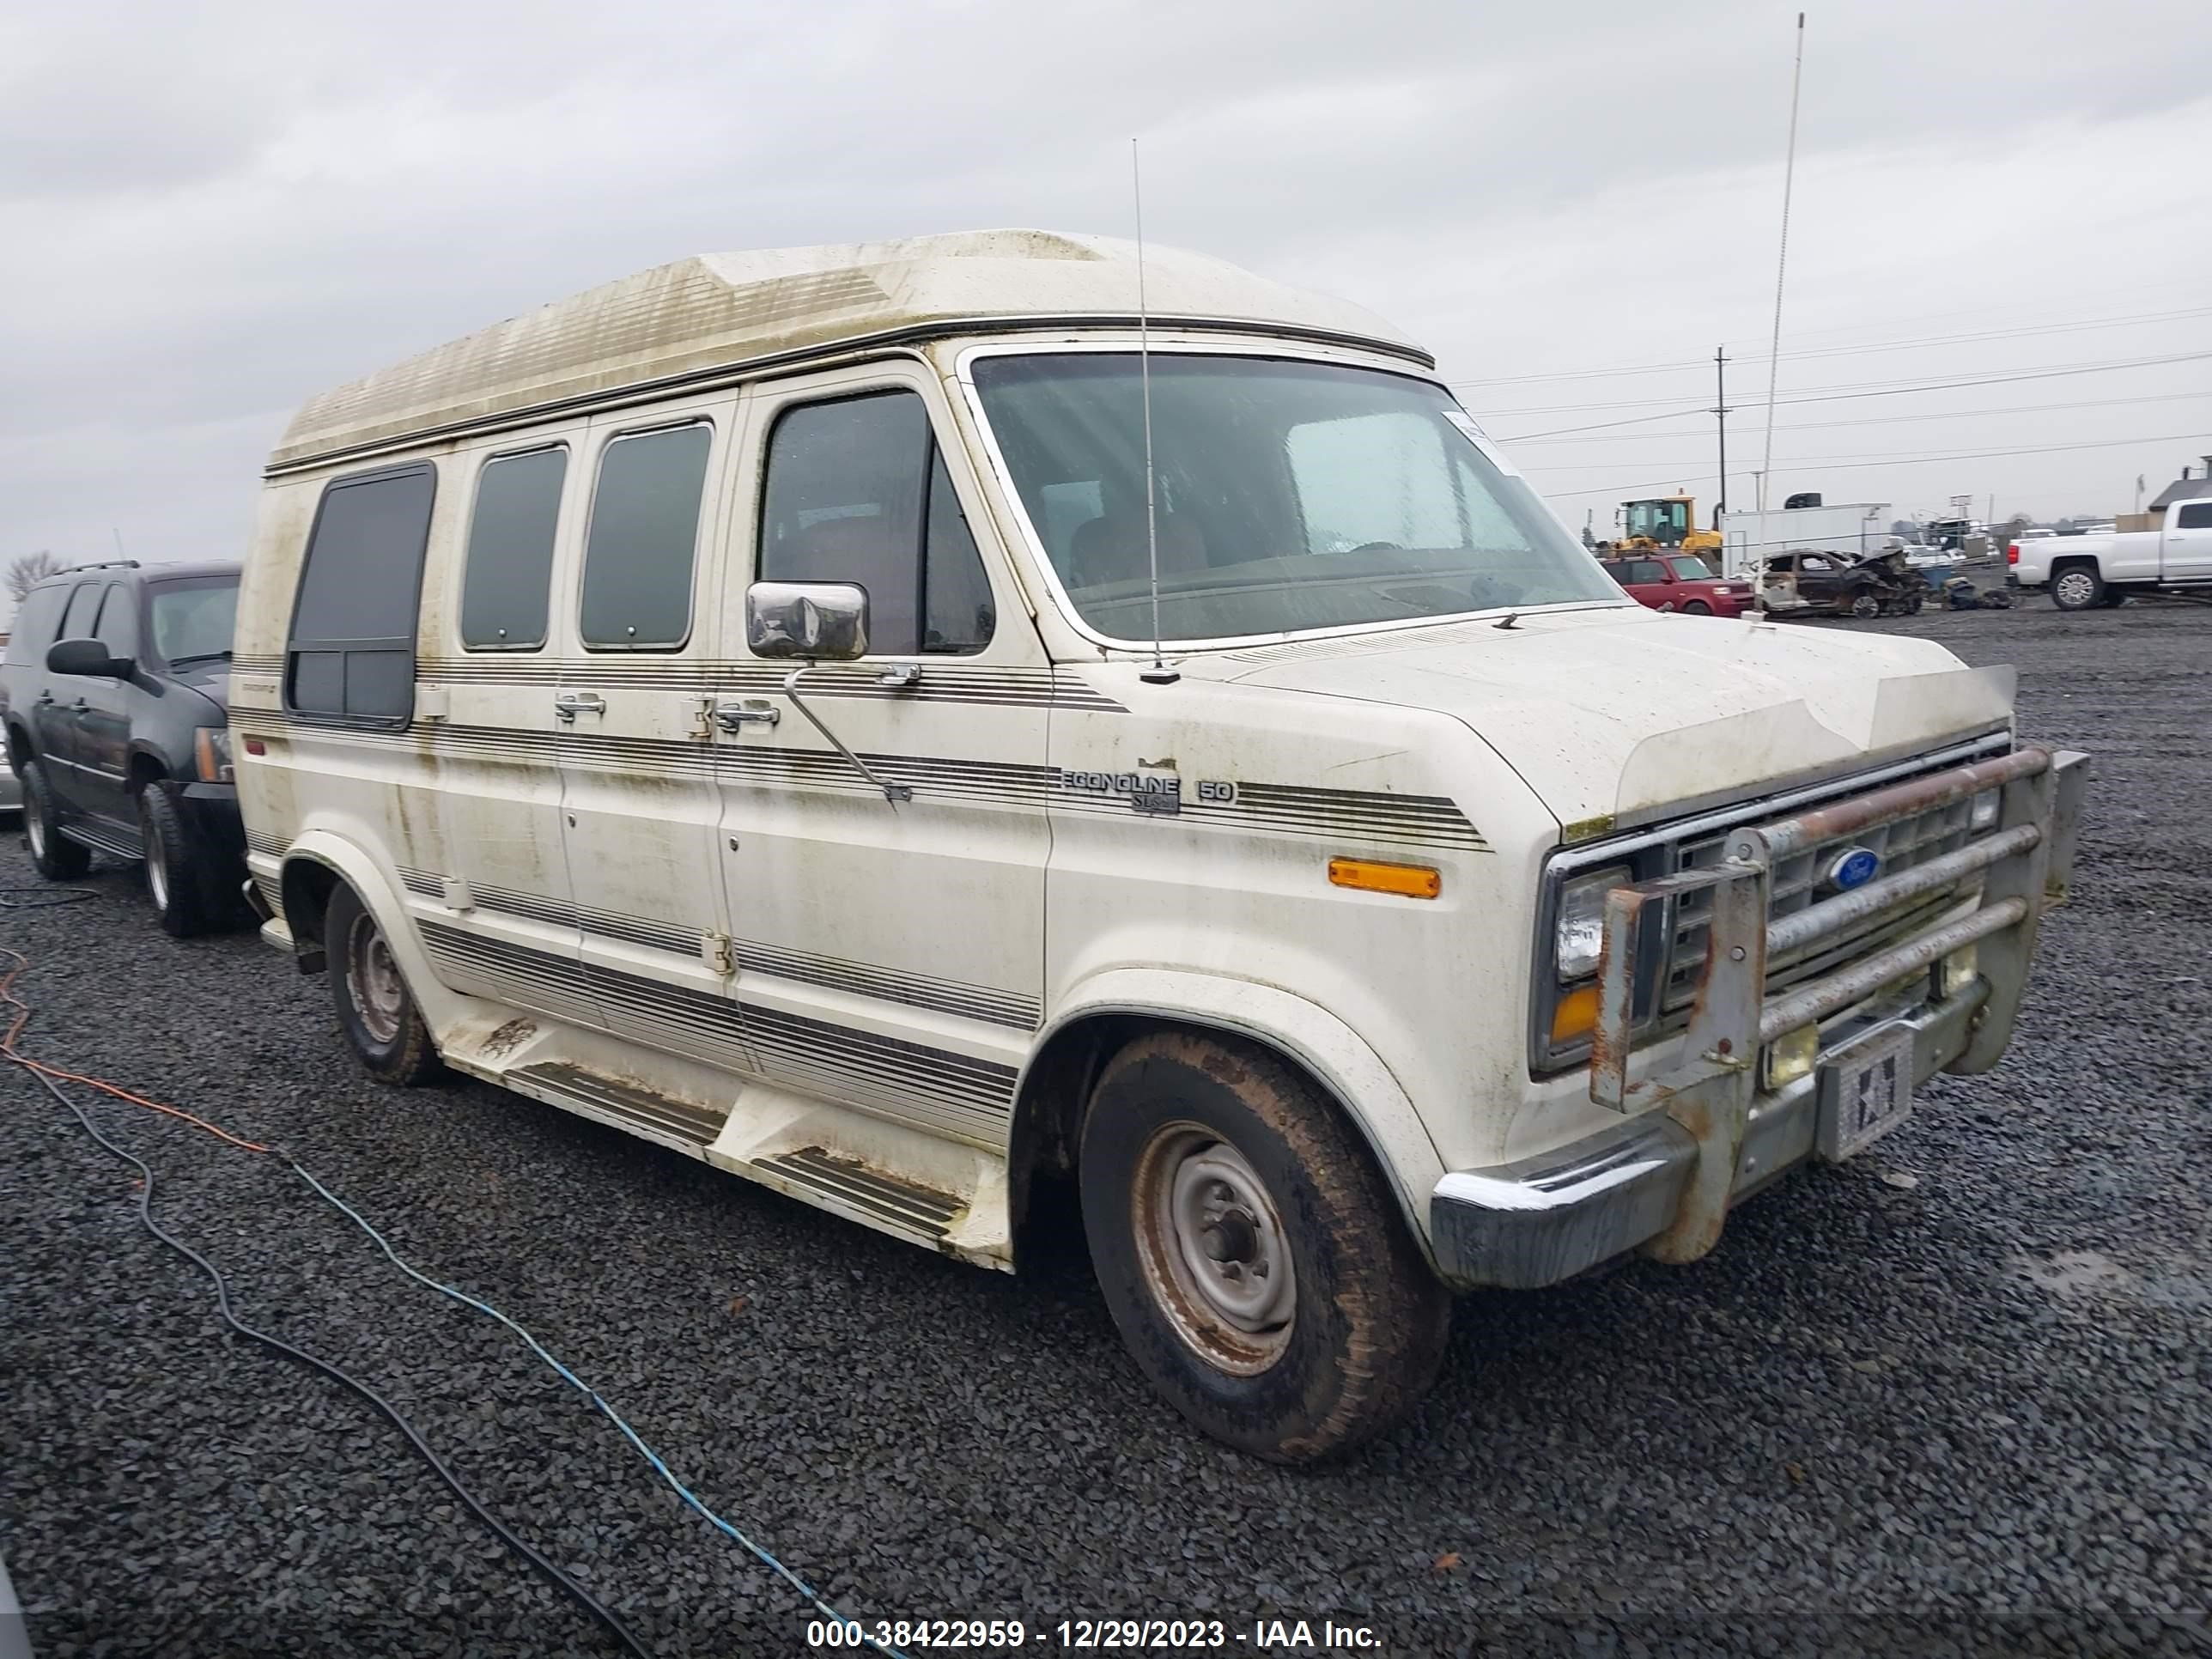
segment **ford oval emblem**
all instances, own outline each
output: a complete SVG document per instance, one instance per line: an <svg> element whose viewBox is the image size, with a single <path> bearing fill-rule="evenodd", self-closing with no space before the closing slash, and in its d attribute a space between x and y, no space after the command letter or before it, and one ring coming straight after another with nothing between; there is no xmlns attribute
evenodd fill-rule
<svg viewBox="0 0 2212 1659"><path fill-rule="evenodd" d="M1829 884L1839 890L1850 890L1865 885L1879 874L1881 863L1880 856L1872 850L1863 847L1851 847L1837 854L1828 864L1826 876Z"/></svg>

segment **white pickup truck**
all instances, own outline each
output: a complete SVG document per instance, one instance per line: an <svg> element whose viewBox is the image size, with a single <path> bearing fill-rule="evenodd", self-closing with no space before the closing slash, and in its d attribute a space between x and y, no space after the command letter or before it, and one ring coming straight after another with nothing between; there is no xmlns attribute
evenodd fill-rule
<svg viewBox="0 0 2212 1659"><path fill-rule="evenodd" d="M2156 530L2083 536L2054 537L2015 541L2008 548L2008 582L2020 588L2048 588L2057 608L2074 611L2117 605L2128 595L2172 590L2212 593L2212 498L2173 502L2164 509L2164 523Z"/></svg>

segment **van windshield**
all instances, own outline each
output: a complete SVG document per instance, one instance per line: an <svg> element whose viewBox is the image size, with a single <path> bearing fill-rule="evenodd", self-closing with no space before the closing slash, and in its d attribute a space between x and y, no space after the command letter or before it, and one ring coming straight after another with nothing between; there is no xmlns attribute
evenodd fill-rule
<svg viewBox="0 0 2212 1659"><path fill-rule="evenodd" d="M1150 366L1161 636L1170 641L1223 639L1569 602L1624 603L1620 591L1519 478L1500 471L1478 447L1465 415L1439 386L1384 372L1306 362L1157 352ZM1137 353L1011 354L976 359L972 372L986 416L1033 527L1075 610L1097 634L1134 643L1152 638L1140 371Z"/></svg>

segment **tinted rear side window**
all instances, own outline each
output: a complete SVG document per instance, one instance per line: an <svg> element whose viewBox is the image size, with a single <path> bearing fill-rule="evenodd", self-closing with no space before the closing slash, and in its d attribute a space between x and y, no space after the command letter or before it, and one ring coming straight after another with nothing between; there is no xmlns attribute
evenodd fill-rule
<svg viewBox="0 0 2212 1659"><path fill-rule="evenodd" d="M434 470L427 464L337 481L326 489L307 546L289 641L288 680L290 706L301 713L381 722L403 721L411 711L415 629L421 578L435 487Z"/></svg>
<svg viewBox="0 0 2212 1659"><path fill-rule="evenodd" d="M2212 504L2193 504L2183 506L2177 515L2176 529L2203 528L2212 528Z"/></svg>
<svg viewBox="0 0 2212 1659"><path fill-rule="evenodd" d="M489 459L480 474L469 533L460 617L461 640L469 648L511 649L540 647L545 641L551 565L568 456L565 449L555 447Z"/></svg>
<svg viewBox="0 0 2212 1659"><path fill-rule="evenodd" d="M602 452L592 508L582 579L580 628L584 645L597 648L672 649L681 647L690 633L692 582L702 496L713 433L704 423L617 437Z"/></svg>
<svg viewBox="0 0 2212 1659"><path fill-rule="evenodd" d="M70 590L65 584L36 589L19 606L6 649L5 660L9 663L43 662L45 651L57 640L56 626Z"/></svg>

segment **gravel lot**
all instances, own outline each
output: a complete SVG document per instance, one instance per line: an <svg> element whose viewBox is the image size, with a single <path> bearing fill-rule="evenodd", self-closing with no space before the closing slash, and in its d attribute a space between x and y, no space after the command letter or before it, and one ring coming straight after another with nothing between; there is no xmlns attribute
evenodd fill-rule
<svg viewBox="0 0 2212 1659"><path fill-rule="evenodd" d="M2068 619L2039 602L2020 611L1931 614L1891 626L1943 639L1971 662L2021 664L2024 732L2097 751L2076 903L2052 921L2021 1036L1998 1073L1930 1085L1914 1122L1850 1166L1808 1170L1737 1213L1717 1255L1686 1271L1641 1264L1556 1291L1463 1301L1446 1376L1409 1431L1346 1466L1299 1474L1256 1464L1194 1437L1158 1407L1119 1345L1076 1245L1019 1281L933 1259L633 1139L480 1085L394 1094L362 1080L334 1030L325 990L246 937L180 944L151 927L133 873L102 864L87 904L0 915L0 941L31 956L32 1053L120 1080L289 1148L422 1267L500 1304L592 1382L702 1495L859 1617L1197 1615L1366 1624L1389 1653L2212 1652L2212 1223L2203 1172L2212 1161L2212 609L2140 605ZM0 1067L0 1543L40 1655L613 1653L605 1633L506 1554L353 1397L219 1330L207 1283L138 1230L131 1177L19 1071ZM410 1284L276 1161L235 1152L169 1121L86 1093L87 1110L160 1171L159 1215L227 1270L241 1316L349 1365L402 1407L503 1516L595 1588L664 1656L799 1652L806 1613L793 1593L680 1505L603 1421L498 1326ZM11 833L0 885L36 882Z"/></svg>

